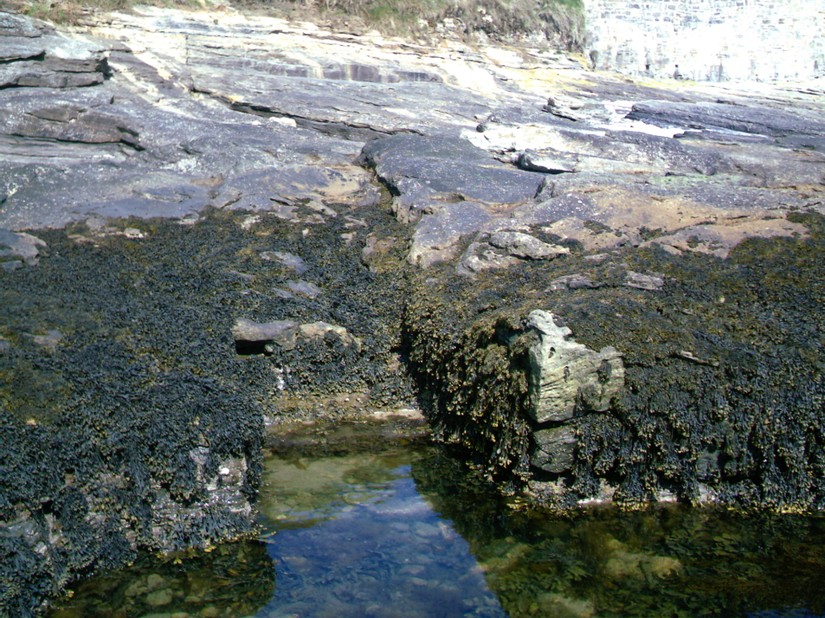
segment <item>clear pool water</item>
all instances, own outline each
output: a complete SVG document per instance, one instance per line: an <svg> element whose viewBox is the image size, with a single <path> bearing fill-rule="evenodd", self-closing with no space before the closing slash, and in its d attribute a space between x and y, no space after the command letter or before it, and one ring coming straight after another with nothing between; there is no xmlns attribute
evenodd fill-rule
<svg viewBox="0 0 825 618"><path fill-rule="evenodd" d="M825 615L825 518L794 516L744 516L712 510L670 507L630 513L603 507L560 517L506 503L477 478L437 447L384 442L371 447L314 454L306 450L268 458L260 503L262 532L258 540L223 545L212 551L145 559L128 569L95 577L74 588L71 596L56 604L50 615L59 618L87 616L164 618L211 617L445 617L544 616L556 618L729 616L806 618Z"/></svg>

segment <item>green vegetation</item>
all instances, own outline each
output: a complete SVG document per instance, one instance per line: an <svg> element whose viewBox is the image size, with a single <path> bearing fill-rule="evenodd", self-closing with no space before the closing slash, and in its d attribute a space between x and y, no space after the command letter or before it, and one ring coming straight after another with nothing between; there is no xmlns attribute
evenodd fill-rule
<svg viewBox="0 0 825 618"><path fill-rule="evenodd" d="M505 39L542 36L548 40L572 49L581 47L584 22L582 0L420 0L416 3L397 0L242 0L145 0L5 0L0 5L31 16L63 24L77 24L85 13L97 11L125 11L139 5L215 10L227 5L245 12L320 22L331 27L344 27L350 29L374 29L394 35L417 35L440 32L461 36L481 33L494 39Z"/></svg>

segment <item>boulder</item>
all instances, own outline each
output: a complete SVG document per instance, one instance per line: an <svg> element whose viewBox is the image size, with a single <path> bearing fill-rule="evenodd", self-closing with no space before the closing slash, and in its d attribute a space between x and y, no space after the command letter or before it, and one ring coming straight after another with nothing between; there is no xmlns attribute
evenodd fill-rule
<svg viewBox="0 0 825 618"><path fill-rule="evenodd" d="M18 264L22 262L31 265L36 265L43 250L47 245L44 241L31 234L0 229L0 264Z"/></svg>
<svg viewBox="0 0 825 618"><path fill-rule="evenodd" d="M517 258L532 260L542 260L551 259L561 255L565 255L570 253L568 248L546 243L526 233L515 231L504 230L490 234L488 241L491 246L498 248Z"/></svg>
<svg viewBox="0 0 825 618"><path fill-rule="evenodd" d="M337 339L342 345L353 348L359 352L361 348L361 341L349 333L346 328L321 321L302 324L289 320L284 320L260 323L244 318L238 318L232 328L232 333L238 353L242 354L271 353L275 352L275 346L285 351L291 351L302 341L321 340L330 335Z"/></svg>
<svg viewBox="0 0 825 618"><path fill-rule="evenodd" d="M568 248L543 242L530 234L509 230L503 230L491 233L480 234L475 242L471 243L460 259L456 269L459 274L471 276L490 269L505 269L515 265L522 260L548 260L570 253Z"/></svg>
<svg viewBox="0 0 825 618"><path fill-rule="evenodd" d="M297 322L289 320L276 321L260 323L244 318L238 318L232 328L232 334L239 353L271 352L273 344L287 350L293 349L296 345L299 327Z"/></svg>

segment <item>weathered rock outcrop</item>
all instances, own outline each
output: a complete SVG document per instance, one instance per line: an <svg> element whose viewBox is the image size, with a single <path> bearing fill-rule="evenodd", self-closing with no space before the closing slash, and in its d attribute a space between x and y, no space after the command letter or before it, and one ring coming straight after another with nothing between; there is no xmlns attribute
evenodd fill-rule
<svg viewBox="0 0 825 618"><path fill-rule="evenodd" d="M530 417L538 423L563 422L586 412L604 412L611 408L611 400L619 395L624 384L624 369L620 355L615 349L608 347L596 352L571 339L572 332L569 328L557 325L552 315L543 311L534 311L527 317L526 328L536 333L538 342L529 349L530 371L529 379Z"/></svg>
<svg viewBox="0 0 825 618"><path fill-rule="evenodd" d="M46 248L46 243L32 234L10 232L9 230L0 229L0 267L8 271L18 268L24 265L36 265L41 252Z"/></svg>
<svg viewBox="0 0 825 618"><path fill-rule="evenodd" d="M38 23L14 14L3 13L0 18L0 89L19 87L70 88L96 85L102 83L108 70L104 51L101 47L57 33L52 27L42 22Z"/></svg>
<svg viewBox="0 0 825 618"><path fill-rule="evenodd" d="M542 311L534 311L527 317L526 328L537 335L537 342L529 348L529 415L534 423L533 440L534 446L530 461L532 466L544 471L557 474L571 471L574 465L577 441L574 428L565 423L578 416L593 412L607 412L620 395L624 384L624 367L619 353L613 348L605 348L598 352L589 349L571 339L572 331L555 323L552 314Z"/></svg>
<svg viewBox="0 0 825 618"><path fill-rule="evenodd" d="M423 276L419 296L408 305L411 358L430 407L436 435L474 455L491 476L512 487L526 483L534 497L562 507L598 499L636 504L655 499L790 509L817 509L823 506L823 486L817 479L823 395L822 352L815 323L821 301L821 268L813 263L823 241L822 215L800 216L811 231L811 238L744 241L726 260L700 254L687 258L651 248L590 260L580 254L541 265L526 261L503 276L453 277L437 288ZM637 274L643 268L666 274L662 286L629 286L626 266L613 261L620 255ZM540 303L576 327L572 343L565 328L541 319L538 332L534 307ZM574 354L550 352L557 342L573 346ZM782 275L790 265L801 279ZM537 367L548 367L546 383ZM566 277L564 285L547 285Z"/></svg>
<svg viewBox="0 0 825 618"><path fill-rule="evenodd" d="M141 549L162 550L208 543L251 531L263 427L292 417L346 416L349 407L393 407L412 398L409 366L436 437L457 445L505 487L563 507L597 499L631 503L674 498L764 508L823 508L822 263L825 165L822 99L814 92L775 88L763 97L733 86L723 91L646 86L578 70L574 61L534 49L470 48L452 40L426 48L370 35L338 34L264 18L142 9L102 20L92 17L71 36L18 16L0 13L9 80L0 92L0 340L0 531L0 609L24 616L71 578L121 564Z"/></svg>

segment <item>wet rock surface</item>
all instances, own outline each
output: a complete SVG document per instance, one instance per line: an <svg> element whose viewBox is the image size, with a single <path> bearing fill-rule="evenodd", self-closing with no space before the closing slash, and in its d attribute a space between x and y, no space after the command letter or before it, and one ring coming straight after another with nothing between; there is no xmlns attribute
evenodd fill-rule
<svg viewBox="0 0 825 618"><path fill-rule="evenodd" d="M163 550L209 543L250 532L264 425L410 406L417 397L437 437L458 447L506 488L561 507L595 499L634 503L668 498L765 508L822 508L825 496L822 473L822 335L825 168L822 92L774 87L645 85L580 70L573 61L543 50L472 47L449 39L434 47L262 18L141 8L132 14L89 19L70 34L16 15L0 13L0 368L0 415L4 472L0 477L0 608L24 616L72 577L123 563L141 549ZM555 329L570 358L544 341Z"/></svg>

